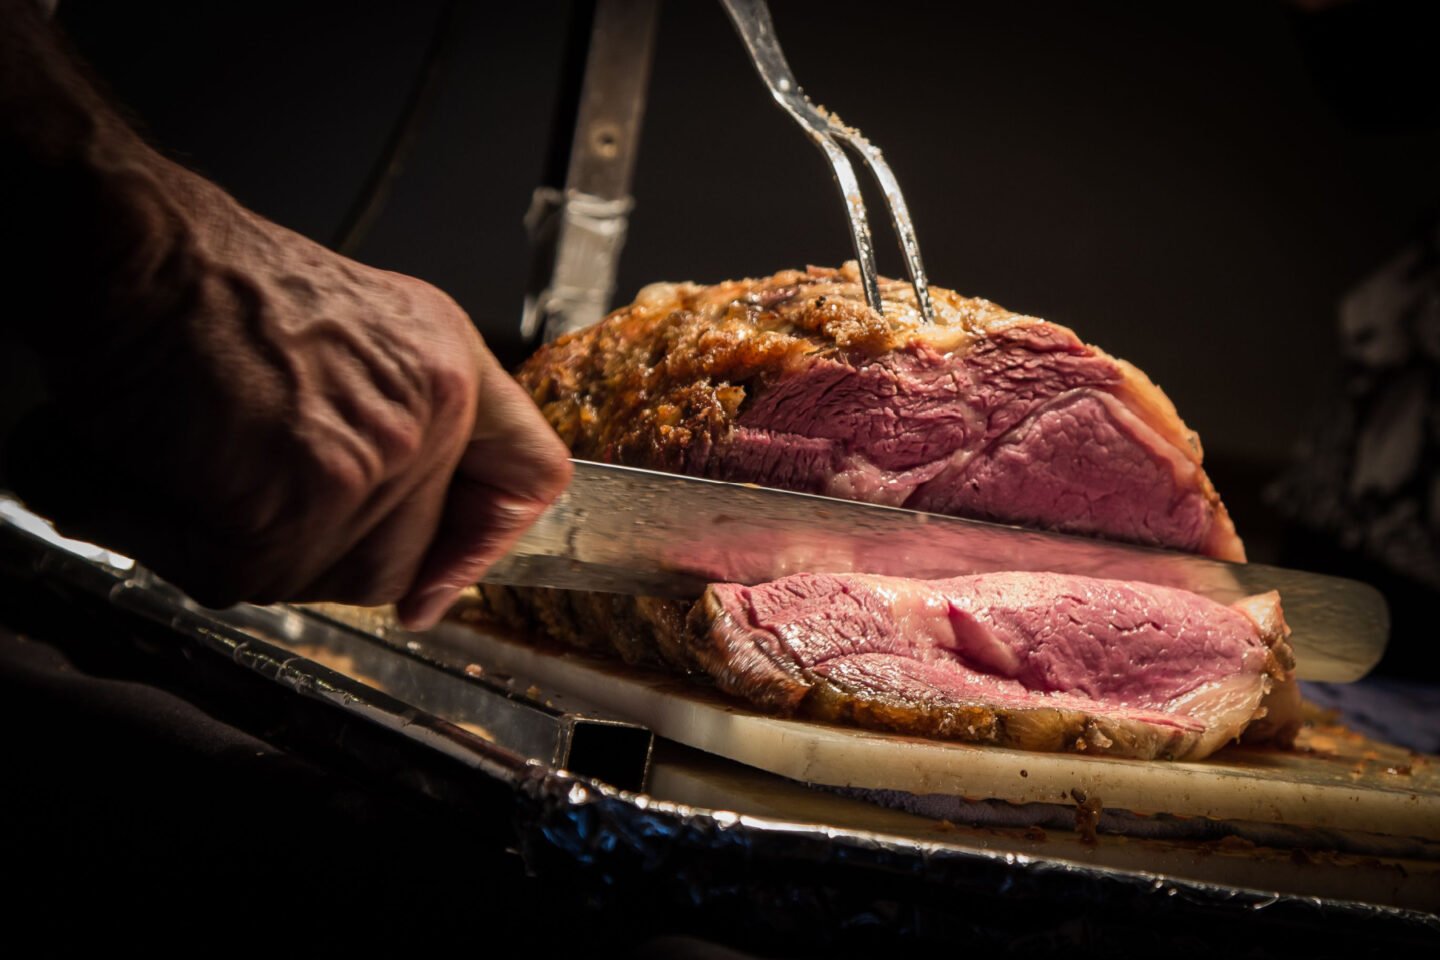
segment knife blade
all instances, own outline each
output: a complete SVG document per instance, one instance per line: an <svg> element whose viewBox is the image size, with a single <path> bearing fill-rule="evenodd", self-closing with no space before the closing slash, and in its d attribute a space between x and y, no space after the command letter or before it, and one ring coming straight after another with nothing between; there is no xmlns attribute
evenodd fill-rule
<svg viewBox="0 0 1440 960"><path fill-rule="evenodd" d="M1383 654L1389 631L1389 612L1383 596L1370 585L1347 579L1259 564L1232 563L1189 554L813 495L577 460L571 485L483 578L490 583L695 599L709 582L761 583L795 573L866 573L929 579L1002 571L1045 571L1145 582L1190 590L1225 604L1270 589L1279 590L1301 679L1349 682L1368 674Z"/></svg>

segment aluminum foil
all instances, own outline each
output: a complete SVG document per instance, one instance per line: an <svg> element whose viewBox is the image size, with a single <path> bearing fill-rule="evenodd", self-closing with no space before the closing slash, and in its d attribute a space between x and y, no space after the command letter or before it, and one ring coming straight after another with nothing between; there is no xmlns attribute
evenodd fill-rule
<svg viewBox="0 0 1440 960"><path fill-rule="evenodd" d="M579 775L424 710L293 651L297 644L320 642L315 618L288 606L206 611L140 568L123 568L31 533L0 515L0 568L8 579L63 588L68 593L165 626L180 649L220 670L239 671L277 683L316 724L361 724L385 734L391 749L410 755L414 770L436 770L435 757L447 759L443 776L416 776L410 787L451 803L457 797L507 796L518 849L560 911L581 910L594 930L697 933L771 955L842 951L901 942L1000 949L1031 954L1163 950L1167 956L1215 955L1216 949L1235 949L1245 956L1362 955L1406 949L1426 957L1440 947L1440 915L1434 912L1188 881L1164 875L882 833L830 823L748 815L666 801ZM354 750L348 761L393 775L396 757L362 738L336 736L334 750ZM506 812L473 800L473 816L491 818ZM541 722L563 729L566 724L532 709Z"/></svg>
<svg viewBox="0 0 1440 960"><path fill-rule="evenodd" d="M1153 874L1125 873L1041 858L976 851L806 823L786 822L658 802L550 770L532 768L518 779L519 825L526 861L539 875L564 882L594 910L615 922L654 923L657 916L701 918L705 932L747 945L808 951L903 941L981 946L1038 954L1093 950L1163 949L1167 955L1207 954L1232 943L1247 956L1366 955L1384 949L1440 946L1440 917L1422 912L1180 881Z"/></svg>

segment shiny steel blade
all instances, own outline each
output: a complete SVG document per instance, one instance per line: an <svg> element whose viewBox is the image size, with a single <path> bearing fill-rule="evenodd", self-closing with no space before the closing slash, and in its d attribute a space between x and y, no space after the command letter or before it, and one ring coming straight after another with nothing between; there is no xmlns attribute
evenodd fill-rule
<svg viewBox="0 0 1440 960"><path fill-rule="evenodd" d="M1301 678L1337 682L1359 680L1378 662L1387 640L1389 616L1380 592L1357 581L1257 564L1235 564L1192 555L798 493L575 460L573 484L485 577L486 582L680 598L697 598L707 583L724 581L754 584L801 572L857 572L929 579L999 571L1046 571L1147 582L1187 589L1225 603L1272 589L1280 591Z"/></svg>

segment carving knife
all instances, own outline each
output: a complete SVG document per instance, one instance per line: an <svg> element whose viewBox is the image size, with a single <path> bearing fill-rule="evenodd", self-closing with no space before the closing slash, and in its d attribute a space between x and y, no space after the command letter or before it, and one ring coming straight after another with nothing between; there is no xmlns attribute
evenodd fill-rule
<svg viewBox="0 0 1440 960"><path fill-rule="evenodd" d="M710 582L758 583L801 572L834 573L854 572L931 579L1000 571L1045 571L1138 581L1186 589L1223 603L1270 590L1279 590L1301 678L1343 683L1361 678L1381 659L1389 631L1388 607L1379 591L1358 581L1259 564L1230 563L1196 555L806 494L576 460L571 486L483 578L490 583L695 599Z"/></svg>

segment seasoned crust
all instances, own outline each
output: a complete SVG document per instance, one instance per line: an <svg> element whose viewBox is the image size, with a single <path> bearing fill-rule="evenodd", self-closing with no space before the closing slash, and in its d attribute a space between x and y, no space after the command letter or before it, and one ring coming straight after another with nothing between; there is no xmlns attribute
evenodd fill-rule
<svg viewBox="0 0 1440 960"><path fill-rule="evenodd" d="M731 281L707 287L689 283L654 284L641 291L635 302L612 313L601 323L548 344L524 364L517 376L576 456L657 468L682 469L689 450L715 443L735 419L746 396L745 383L773 381L805 357L830 354L858 360L877 357L904 344L922 329L908 284L884 281L885 315L878 315L866 305L852 263L841 270L818 268L784 271L767 278ZM937 347L954 350L1022 318L983 300L965 298L942 288L933 288L937 322L928 335Z"/></svg>
<svg viewBox="0 0 1440 960"><path fill-rule="evenodd" d="M1112 396L1170 452L1185 487L1195 490L1206 505L1209 527L1202 542L1172 545L1243 561L1243 548L1223 504L1202 469L1200 440L1180 419L1171 401L1138 369L1082 341L1070 329L933 286L936 323L922 323L909 284L886 279L882 284L883 315L866 306L853 263L839 270L816 267L712 285L656 284L599 323L542 347L516 375L576 457L663 470L711 475L724 470L723 458L711 456L731 440L746 409L772 386L822 361L862 369L900 355L971 360L979 367L1003 370L1012 362L1019 373L1037 351L1063 364L1086 364L1094 387Z"/></svg>

